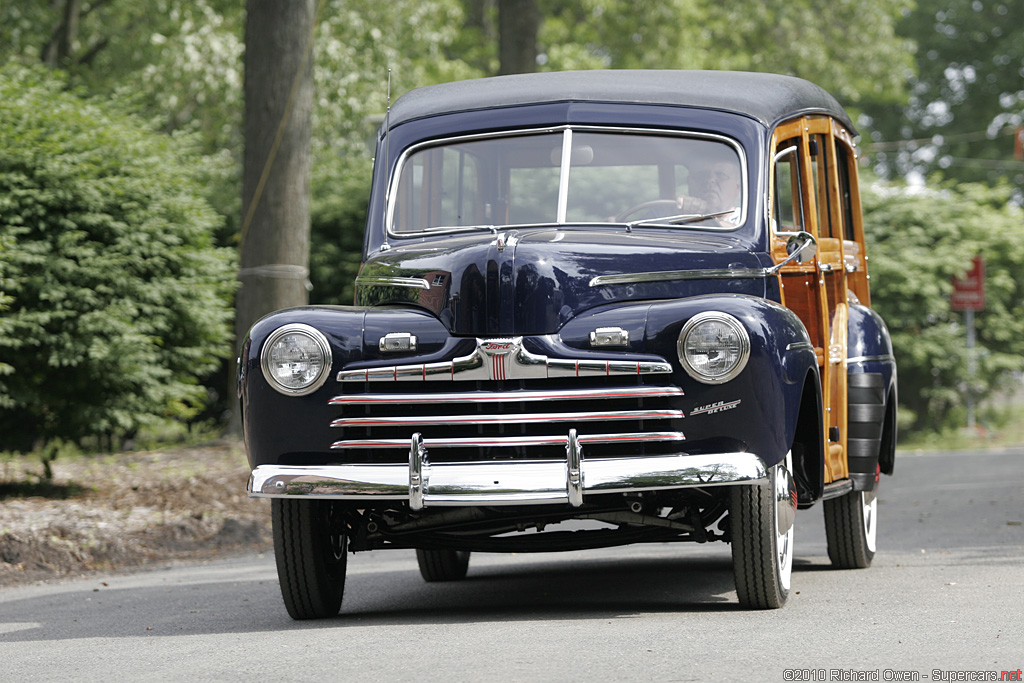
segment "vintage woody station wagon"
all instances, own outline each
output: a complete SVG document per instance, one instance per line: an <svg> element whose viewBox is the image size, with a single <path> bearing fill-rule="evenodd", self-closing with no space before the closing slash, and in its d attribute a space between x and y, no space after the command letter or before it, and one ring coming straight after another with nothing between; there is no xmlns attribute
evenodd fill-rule
<svg viewBox="0 0 1024 683"><path fill-rule="evenodd" d="M285 605L294 619L336 615L343 595L347 550L413 548L427 582L465 577L471 551L556 551L648 542L730 542L738 600L750 608L779 608L790 590L796 510L823 502L830 558L837 568L866 567L875 553L878 475L894 470L896 371L887 329L870 307L868 268L859 203L854 130L845 112L829 94L802 79L753 73L611 71L523 75L454 83L415 90L395 102L379 138L361 271L354 307L311 306L275 312L254 324L241 352L239 381L253 496L272 497L275 551Z"/></svg>

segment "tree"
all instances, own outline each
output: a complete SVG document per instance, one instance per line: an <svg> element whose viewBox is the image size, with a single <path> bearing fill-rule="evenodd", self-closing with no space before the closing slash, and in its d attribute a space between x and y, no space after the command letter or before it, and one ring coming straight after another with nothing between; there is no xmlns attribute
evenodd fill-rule
<svg viewBox="0 0 1024 683"><path fill-rule="evenodd" d="M312 53L315 0L293 0L277 2L248 1L246 22L245 85L246 114L244 128L243 210L239 276L242 284L236 299L236 340L242 341L255 320L277 309L306 304L308 297L310 175L311 159L310 146L313 87Z"/></svg>
<svg viewBox="0 0 1024 683"><path fill-rule="evenodd" d="M537 37L540 21L537 0L498 0L498 11L499 74L530 73L537 70Z"/></svg>
<svg viewBox="0 0 1024 683"><path fill-rule="evenodd" d="M899 396L907 426L920 431L936 431L964 423L965 392L970 388L978 397L987 397L1006 387L1014 372L1024 370L1024 234L1020 229L1022 211L1007 203L1008 188L993 190L977 184L913 191L902 185L867 184L863 193L865 221L871 257L872 303L889 325L899 370ZM969 378L963 315L950 309L951 278L965 274L974 255L981 255L987 263L986 308L976 315L978 376Z"/></svg>
<svg viewBox="0 0 1024 683"><path fill-rule="evenodd" d="M919 0L916 7L899 25L899 34L916 43L916 73L910 80L909 105L867 107L874 144L868 147L879 171L890 176L913 174L925 176L938 172L947 178L993 185L1006 181L1016 188L1016 203L1024 203L1024 162L1014 158L1014 136L1017 127L1024 123L1024 89L1020 86L1024 75L1024 3L1007 0Z"/></svg>
<svg viewBox="0 0 1024 683"><path fill-rule="evenodd" d="M31 450L41 438L81 442L85 437L126 437L141 427L168 419L188 421L210 400L200 381L230 355L230 300L234 287L234 251L213 246L213 233L221 220L203 199L203 180L194 138L155 133L116 103L94 98L86 100L66 91L63 79L10 63L0 70L0 218L0 244L5 248L0 284L8 305L0 321L0 355L9 366L0 391L0 432L5 450Z"/></svg>

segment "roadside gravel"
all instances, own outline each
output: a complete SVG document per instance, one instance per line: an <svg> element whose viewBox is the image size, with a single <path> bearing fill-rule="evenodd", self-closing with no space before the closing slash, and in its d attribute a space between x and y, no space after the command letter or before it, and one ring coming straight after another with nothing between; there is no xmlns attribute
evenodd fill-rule
<svg viewBox="0 0 1024 683"><path fill-rule="evenodd" d="M249 499L244 491L249 472L242 446L239 442L223 441L192 447L64 459L53 463L53 486L39 483L40 462L28 459L0 460L0 586L73 577L95 571L112 571L180 559L206 557L271 548L268 501Z"/></svg>

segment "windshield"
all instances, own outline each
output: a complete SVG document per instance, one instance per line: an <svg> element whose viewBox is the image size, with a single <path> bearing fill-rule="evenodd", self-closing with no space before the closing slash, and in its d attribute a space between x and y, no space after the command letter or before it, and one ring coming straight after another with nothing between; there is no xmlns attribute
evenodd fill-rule
<svg viewBox="0 0 1024 683"><path fill-rule="evenodd" d="M391 231L400 234L439 230L467 230L530 224L626 223L632 225L672 225L676 227L730 229L741 224L745 210L744 166L736 144L723 138L674 135L630 131L603 132L567 129L526 134L462 138L412 149L401 161L399 178L390 207Z"/></svg>

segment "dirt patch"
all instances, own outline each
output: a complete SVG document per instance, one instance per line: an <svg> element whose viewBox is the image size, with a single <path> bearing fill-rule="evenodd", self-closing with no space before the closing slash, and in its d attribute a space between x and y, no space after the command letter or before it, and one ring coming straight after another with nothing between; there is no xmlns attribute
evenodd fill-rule
<svg viewBox="0 0 1024 683"><path fill-rule="evenodd" d="M111 571L167 561L255 550L267 550L271 547L268 502L247 498L245 487L249 472L243 449L238 443L220 442L197 447L58 460L54 464L54 480L45 484L38 481L39 463L25 458L0 462L0 586L75 576L94 571Z"/></svg>

